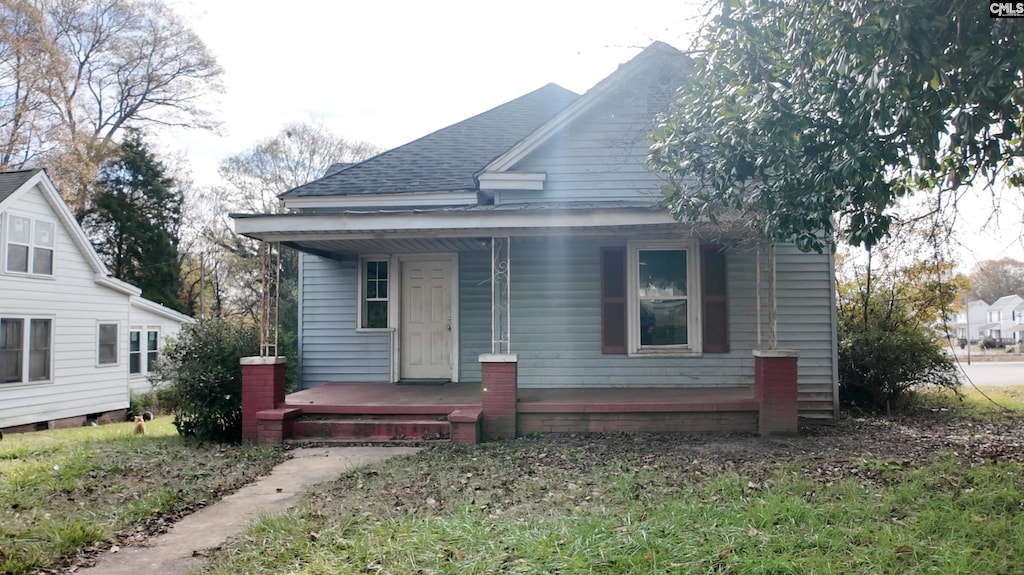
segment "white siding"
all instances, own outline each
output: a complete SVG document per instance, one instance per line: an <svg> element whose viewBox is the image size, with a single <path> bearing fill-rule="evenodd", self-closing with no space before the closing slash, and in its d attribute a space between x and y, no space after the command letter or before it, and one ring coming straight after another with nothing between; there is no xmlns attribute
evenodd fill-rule
<svg viewBox="0 0 1024 575"><path fill-rule="evenodd" d="M6 273L0 267L0 315L53 317L53 348L52 381L47 383L0 384L0 428L128 408L128 362L129 296L96 283L94 271L66 229L62 226L40 190L36 187L20 197L8 210L35 217L40 216L57 222L54 278L18 276ZM98 322L119 324L118 365L102 366L97 365Z"/></svg>

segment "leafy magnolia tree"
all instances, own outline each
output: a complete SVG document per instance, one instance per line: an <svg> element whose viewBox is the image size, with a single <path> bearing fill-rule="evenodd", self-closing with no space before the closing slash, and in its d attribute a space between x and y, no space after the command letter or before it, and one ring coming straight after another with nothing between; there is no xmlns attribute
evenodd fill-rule
<svg viewBox="0 0 1024 575"><path fill-rule="evenodd" d="M973 299L981 299L991 304L1000 297L1017 294L1024 298L1024 263L1010 258L1003 258L995 260L988 260L978 263L970 273L971 289L970 294Z"/></svg>
<svg viewBox="0 0 1024 575"><path fill-rule="evenodd" d="M207 95L221 91L221 68L198 36L161 0L0 0L0 170L44 164L78 217L88 204L89 186L102 160L115 151L117 136L127 127L166 125L212 128L216 124L204 106Z"/></svg>
<svg viewBox="0 0 1024 575"><path fill-rule="evenodd" d="M990 19L988 4L965 0L721 0L721 13L704 31L705 50L696 59L696 71L654 133L649 163L668 178L668 204L678 218L690 221L738 216L770 240L795 242L802 250L822 251L833 238L856 245L877 243L891 228L894 203L916 190L927 190L953 204L947 192L976 181L991 183L1002 176L1019 185L1023 179L1018 159L1023 155L1022 120L1024 113L1024 26L1019 19Z"/></svg>
<svg viewBox="0 0 1024 575"><path fill-rule="evenodd" d="M183 310L178 297L181 283L178 247L178 235L181 223L182 192L163 165L149 149L140 131L129 131L117 156L102 164L97 180L94 200L85 213L82 224L89 234L96 249L115 277L139 287L144 296L174 309Z"/></svg>
<svg viewBox="0 0 1024 575"><path fill-rule="evenodd" d="M945 345L943 319L947 317L969 285L967 278L955 271L957 265L936 246L935 237L920 230L927 219L895 226L890 236L868 251L858 251L850 246L840 251L837 288L840 394L844 402L868 409L890 411L898 407L909 389L929 385L956 389L959 383L954 359L943 351Z"/></svg>

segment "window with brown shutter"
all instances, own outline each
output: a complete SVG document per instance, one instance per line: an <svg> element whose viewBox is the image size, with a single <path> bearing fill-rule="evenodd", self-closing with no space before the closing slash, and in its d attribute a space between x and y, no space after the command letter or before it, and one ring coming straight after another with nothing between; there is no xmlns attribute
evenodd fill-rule
<svg viewBox="0 0 1024 575"><path fill-rule="evenodd" d="M626 253L624 247L606 247L601 249L601 296L602 354L627 354L626 276Z"/></svg>

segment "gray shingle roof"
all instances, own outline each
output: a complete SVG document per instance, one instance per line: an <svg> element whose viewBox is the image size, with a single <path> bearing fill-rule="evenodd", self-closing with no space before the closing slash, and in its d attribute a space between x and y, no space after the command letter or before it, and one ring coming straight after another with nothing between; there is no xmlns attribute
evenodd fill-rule
<svg viewBox="0 0 1024 575"><path fill-rule="evenodd" d="M549 84L539 89L473 117L299 187L283 193L281 197L338 196L343 195L470 190L476 190L475 176L492 161L560 112L577 98L577 94L555 84Z"/></svg>
<svg viewBox="0 0 1024 575"><path fill-rule="evenodd" d="M16 191L30 179L42 170L38 168L34 169L8 172L0 172L0 202L4 201L9 196Z"/></svg>

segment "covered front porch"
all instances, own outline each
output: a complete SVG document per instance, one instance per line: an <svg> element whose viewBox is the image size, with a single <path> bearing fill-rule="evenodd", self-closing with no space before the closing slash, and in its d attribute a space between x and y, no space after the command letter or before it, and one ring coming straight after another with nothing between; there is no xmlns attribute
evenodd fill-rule
<svg viewBox="0 0 1024 575"><path fill-rule="evenodd" d="M605 387L519 388L515 379L517 357L501 355L482 357L484 383L405 384L332 382L286 395L283 391L283 363L259 357L244 367L243 414L248 439L262 443L278 443L291 439L378 441L447 439L468 443L540 433L663 432L690 433L792 433L796 427L795 389L795 356L759 357L760 375L757 386L706 388L654 387L612 388ZM270 398L255 388L278 381ZM263 397L266 403L258 406L252 398Z"/></svg>

